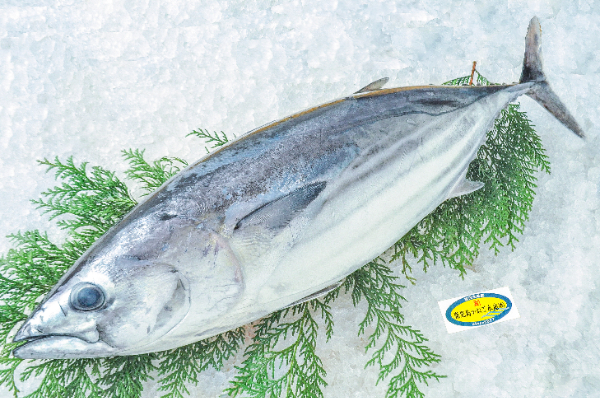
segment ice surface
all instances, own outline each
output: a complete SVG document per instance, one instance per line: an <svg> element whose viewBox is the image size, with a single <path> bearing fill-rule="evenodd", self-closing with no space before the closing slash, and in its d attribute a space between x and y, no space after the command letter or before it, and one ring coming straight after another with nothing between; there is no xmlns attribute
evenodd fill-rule
<svg viewBox="0 0 600 398"><path fill-rule="evenodd" d="M425 274L416 271L417 285L406 288L405 320L428 336L432 348L444 358L434 370L449 377L426 388L427 397L600 397L600 331L599 254L600 240L599 185L600 181L599 106L600 3L594 1L542 0L525 4L513 0L489 2L430 0L415 2L377 2L304 0L289 2L226 0L196 2L141 0L124 1L0 0L0 235L27 229L49 230L54 238L61 233L27 202L55 183L35 159L73 156L77 162L85 161L123 171L125 163L119 160L121 149L145 147L150 158L168 155L194 160L205 153L199 140L183 136L198 126L238 135L274 119L353 92L379 77L390 76L388 87L441 82L470 73L471 61L478 60L478 69L492 81L511 82L519 79L526 27L531 16L537 15L542 23L545 70L552 85L588 134L588 141L579 140L529 98L520 100L542 137L552 163L552 175L540 175L538 194L526 230L514 253L507 249L496 256L484 251L463 282L454 271L438 267ZM320 342L319 349L328 372L326 397L384 397L385 383L375 386L376 368L365 369L364 339L355 335L363 313L346 298L335 304L335 337L328 343ZM522 318L449 336L440 316L436 301L509 285ZM221 372L207 371L193 392L194 397L217 397L232 377L240 355ZM146 397L156 397L156 385L147 384ZM9 241L1 239L0 253L9 249Z"/></svg>

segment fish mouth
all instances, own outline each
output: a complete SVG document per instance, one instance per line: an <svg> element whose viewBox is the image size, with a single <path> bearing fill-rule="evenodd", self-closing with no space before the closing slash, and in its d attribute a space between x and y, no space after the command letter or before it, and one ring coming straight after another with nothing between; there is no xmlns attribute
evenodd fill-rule
<svg viewBox="0 0 600 398"><path fill-rule="evenodd" d="M92 343L86 341L76 336L64 335L39 335L16 339L13 341L22 341L26 339L27 342L13 350L13 354L16 358L27 359L66 359L89 358L105 357L117 355L117 349L100 340Z"/></svg>

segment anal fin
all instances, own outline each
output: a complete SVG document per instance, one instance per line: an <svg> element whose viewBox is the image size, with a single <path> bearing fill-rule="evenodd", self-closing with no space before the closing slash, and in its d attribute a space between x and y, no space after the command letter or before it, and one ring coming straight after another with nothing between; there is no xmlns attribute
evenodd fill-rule
<svg viewBox="0 0 600 398"><path fill-rule="evenodd" d="M471 181L465 178L461 179L453 188L446 199L449 199L471 193L480 189L484 186L484 183L477 181Z"/></svg>
<svg viewBox="0 0 600 398"><path fill-rule="evenodd" d="M301 299L294 302L285 307L281 308L283 309L291 307L300 304L304 303L317 298L325 295L341 286L343 284L344 280L342 279L341 281L337 282L336 283L318 291Z"/></svg>

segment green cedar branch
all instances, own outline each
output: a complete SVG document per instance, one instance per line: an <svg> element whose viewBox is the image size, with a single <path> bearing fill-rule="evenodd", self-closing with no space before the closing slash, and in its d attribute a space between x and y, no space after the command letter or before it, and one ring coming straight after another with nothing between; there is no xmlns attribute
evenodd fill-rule
<svg viewBox="0 0 600 398"><path fill-rule="evenodd" d="M470 265L479 254L481 242L488 244L496 255L505 244L514 250L518 235L522 233L534 200L536 184L535 172L540 171L550 172L550 166L540 139L526 114L520 111L520 104L509 104L495 121L494 127L487 135L486 142L481 146L475 159L471 162L467 174L468 180L484 182L484 187L473 193L445 201L419 223L393 246L391 258L402 263L402 272L408 280L414 283L414 278L410 275L412 271L412 258L417 258L425 270L438 261L458 270L462 278L466 274L465 267ZM443 84L463 84L464 77Z"/></svg>
<svg viewBox="0 0 600 398"><path fill-rule="evenodd" d="M163 157L154 161L150 164L144 158L144 150L134 149L122 150L122 155L129 163L129 168L126 172L127 177L132 180L136 181L141 184L145 192L142 196L148 195L153 192L169 179L188 165L187 161L177 157Z"/></svg>
<svg viewBox="0 0 600 398"><path fill-rule="evenodd" d="M38 377L43 375L42 381L37 389L24 398L61 398L65 397L82 398L101 398L102 389L96 384L95 379L99 374L98 360L82 359L71 359L67 360L47 360L43 361L37 365L27 367L21 376L21 381L25 381L32 376ZM91 368L88 373L87 367Z"/></svg>
<svg viewBox="0 0 600 398"><path fill-rule="evenodd" d="M103 234L136 204L129 194L127 187L116 177L115 173L98 166L93 166L90 172L87 168L87 162L83 162L79 167L75 165L72 156L63 163L56 157L54 162L45 159L39 163L47 166L47 172L54 170L55 178L63 180L62 184L42 193L45 199L31 201L46 212L51 214L51 219L68 214L69 218L59 220L57 224L62 228L67 230L71 235L85 237L92 242Z"/></svg>
<svg viewBox="0 0 600 398"><path fill-rule="evenodd" d="M182 398L190 395L187 384L197 385L199 374L210 367L219 370L223 367L223 363L238 353L245 341L245 329L241 327L231 331L182 347L162 353L162 359L158 370L159 382L160 386L158 390L167 392L161 398Z"/></svg>
<svg viewBox="0 0 600 398"><path fill-rule="evenodd" d="M194 130L190 133L186 135L186 137L192 135L202 139L208 144L212 144L213 149L224 145L229 142L229 139L225 133L221 131L220 135L217 131L211 133L206 129L197 129L199 130ZM206 148L208 154L210 149Z"/></svg>
<svg viewBox="0 0 600 398"><path fill-rule="evenodd" d="M103 360L103 372L98 382L106 387L100 394L100 398L114 398L118 397L137 398L141 397L143 390L143 383L149 380L154 380L150 373L154 373L158 368L155 364L159 357L159 353L152 353L133 356L114 357Z"/></svg>
<svg viewBox="0 0 600 398"><path fill-rule="evenodd" d="M6 386L11 393L12 393L14 398L18 398L19 391L16 384L15 373L17 371L17 367L24 361L17 358L9 358L3 355L0 359L0 364L3 368L0 368L0 385ZM4 349L7 347L3 347L3 351Z"/></svg>
<svg viewBox="0 0 600 398"><path fill-rule="evenodd" d="M379 369L378 383L391 376L385 398L420 398L425 396L419 389L417 383L427 383L432 379L437 381L447 376L439 375L430 370L423 370L435 363L439 363L442 358L423 344L428 340L418 331L409 326L404 324L404 318L401 312L401 301L405 301L399 290L405 287L397 283L398 278L392 275L392 271L381 258L377 258L346 278L344 285L345 291L350 291L355 307L363 298L368 304L367 312L363 320L359 325L359 335L364 333L369 326L374 326L374 330L368 339L366 350L374 350L371 357L366 366L378 365Z"/></svg>
<svg viewBox="0 0 600 398"><path fill-rule="evenodd" d="M240 395L255 398L284 397L289 398L313 398L324 397L322 390L327 384L325 380L326 373L321 360L316 353L316 343L318 331L318 325L312 313L319 313L325 322L326 336L331 337L333 324L329 305L319 299L315 299L274 313L258 322L255 327L255 336L252 343L245 351L246 359L238 369L238 373L226 392L233 397ZM285 344L283 348L278 347Z"/></svg>
<svg viewBox="0 0 600 398"><path fill-rule="evenodd" d="M461 86L468 85L472 76L468 75L457 78L453 79L449 81L442 83L442 85ZM474 72L476 75L476 85L498 85L498 83L491 83L488 79L481 75L477 69L475 69Z"/></svg>

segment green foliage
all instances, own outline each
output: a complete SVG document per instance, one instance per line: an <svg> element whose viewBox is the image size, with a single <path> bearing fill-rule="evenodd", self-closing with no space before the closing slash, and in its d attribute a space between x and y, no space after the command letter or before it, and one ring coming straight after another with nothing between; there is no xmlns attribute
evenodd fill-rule
<svg viewBox="0 0 600 398"><path fill-rule="evenodd" d="M238 395L259 398L279 397L310 398L323 397L322 388L327 385L325 379L326 373L321 360L316 353L316 343L318 332L318 325L312 313L319 312L325 323L325 331L328 341L333 332L333 320L327 300L323 301L316 299L274 313L255 324L255 336L252 343L245 352L247 358L238 369L239 373L231 383L232 387L227 390L230 396L237 397ZM286 345L282 348L276 348L280 345Z"/></svg>
<svg viewBox="0 0 600 398"><path fill-rule="evenodd" d="M404 318L401 313L401 300L405 300L400 293L400 289L405 287L396 283L397 277L392 276L392 271L384 263L379 257L346 278L345 285L346 289L352 291L352 298L355 306L364 298L369 306L364 319L359 326L359 334L364 334L367 327L374 324L375 328L374 332L369 336L366 350L374 349L371 359L367 362L367 366L377 365L380 369L378 383L391 376L386 397L397 397L418 398L425 397L419 389L417 383L427 383L432 379L438 380L445 377L428 370L422 370L440 361L441 357L436 354L423 344L427 339L418 331L409 326L404 324ZM378 343L383 338L384 343L378 347Z"/></svg>
<svg viewBox="0 0 600 398"><path fill-rule="evenodd" d="M475 69L476 79L476 85L499 85L499 83L493 83L483 76L476 70Z"/></svg>
<svg viewBox="0 0 600 398"><path fill-rule="evenodd" d="M485 243L491 243L490 248L499 253L499 247L503 246L501 239L507 237L507 242L514 251L515 244L518 240L514 234L522 233L534 200L536 184L535 172L539 170L550 173L550 164L544 152L540 137L535 132L525 113L519 110L519 104L510 104L507 109L503 110L495 125L495 129L490 132L486 144L481 147L478 157L472 164L470 178L486 182L486 190L480 193L490 205L495 206L496 212L488 211L485 218L486 224L482 225ZM498 157L499 152L504 156ZM487 159L493 159L492 163Z"/></svg>
<svg viewBox="0 0 600 398"><path fill-rule="evenodd" d="M98 360L81 359L71 360L48 360L36 365L28 367L22 374L21 379L25 380L33 375L38 376L44 375L38 389L25 398L59 398L68 397L85 398L83 397L97 398L101 397L102 390L94 381L92 377L98 378L99 374ZM86 370L89 366L90 370Z"/></svg>
<svg viewBox="0 0 600 398"><path fill-rule="evenodd" d="M505 241L513 250L518 239L515 234L522 232L533 202L536 177L535 172L539 170L550 172L549 163L540 139L524 112L519 111L519 104L510 104L497 119L493 129L488 133L485 144L481 146L476 158L471 163L467 173L467 180L484 182L484 187L470 194L447 200L426 217L393 246L392 260L401 260L403 274L413 283L411 259L416 257L425 270L431 265L439 261L460 271L462 277L466 272L464 267L470 265L478 255L482 239L497 254Z"/></svg>
<svg viewBox="0 0 600 398"><path fill-rule="evenodd" d="M143 383L152 378L149 373L156 371L157 367L152 363L158 359L159 354L155 353L134 356L116 357L110 358L102 361L103 369L102 375L99 379L99 383L107 387L101 392L100 396L104 398L123 397L140 397L143 390Z"/></svg>
<svg viewBox="0 0 600 398"><path fill-rule="evenodd" d="M204 140L206 144L211 144L212 148L216 148L225 145L230 140L224 132L219 133L215 131L211 134L208 130L204 129L197 129L199 130L194 130L190 133L185 136L193 135ZM207 154L209 151L207 147Z"/></svg>
<svg viewBox="0 0 600 398"><path fill-rule="evenodd" d="M444 83L441 84L444 85L450 85L457 86L468 85L472 76L468 75L466 76L460 77Z"/></svg>
<svg viewBox="0 0 600 398"><path fill-rule="evenodd" d="M245 329L242 327L196 343L169 351L165 354L158 371L160 387L158 391L168 391L162 398L182 398L191 394L185 384L197 385L199 374L210 367L219 370L223 367L224 361L234 356L243 345L245 338Z"/></svg>
<svg viewBox="0 0 600 398"><path fill-rule="evenodd" d="M459 86L468 85L471 79L471 75L466 75L468 76L459 77L441 84L444 85ZM475 82L473 83L476 85L497 85L497 83L493 83L483 76L475 68L473 77Z"/></svg>
<svg viewBox="0 0 600 398"><path fill-rule="evenodd" d="M153 192L158 188L166 181L177 173L189 164L185 160L175 157L163 157L149 164L144 158L144 150L134 149L122 150L122 156L129 162L130 168L125 172L128 178L141 184L142 188L145 192L144 196Z"/></svg>
<svg viewBox="0 0 600 398"><path fill-rule="evenodd" d="M63 184L43 193L43 199L33 202L49 213L69 235L62 245L51 242L46 234L32 231L9 235L15 247L0 259L0 338L3 343L0 352L0 383L20 397L15 380L19 365L25 365L20 378L41 377L41 385L28 397L140 397L145 382L156 376L162 397L181 398L191 395L189 386L198 384L198 374L210 367L219 369L242 348L248 334L254 334L235 378L226 392L233 397L324 397L326 371L318 354L317 338L322 332L328 341L333 332L333 318L329 307L340 294L350 293L355 306L366 301L367 311L358 328L359 335L371 330L366 348L372 354L366 365L379 367L378 383L387 380L388 386L386 398L419 398L424 396L418 385L443 378L428 368L441 359L426 346L427 339L417 330L405 324L401 311L403 298L400 291L403 287L382 258L376 259L346 278L343 285L321 298L278 311L245 329L241 328L183 347L160 353L101 359L51 360L24 363L9 354L20 343L8 343L18 323L24 320L40 300L87 248L136 204L126 187L113 173L100 167L87 168L86 162L76 167L71 157L64 163L57 158L53 162L46 160L39 162L54 171ZM539 139L526 116L517 105L510 105L501 115L468 171L468 179L485 182L484 188L472 194L446 201L393 246L390 260L401 260L403 274L412 282L411 265L413 256L425 269L439 261L464 273L464 269L478 254L481 240L496 252L505 244L513 248L528 216L533 200L536 170L549 171L549 165ZM122 153L129 166L126 175L148 195L188 163L180 158L164 157L152 162L145 161L143 151L130 149ZM203 139L214 148L228 143L228 136L199 129L189 134ZM453 80L444 84L467 84L469 76ZM490 84L477 71L477 84Z"/></svg>
<svg viewBox="0 0 600 398"><path fill-rule="evenodd" d="M99 166L92 167L91 173L87 169L87 162L82 163L79 167L75 166L71 156L64 164L57 157L53 163L45 159L38 163L48 166L47 171L55 170L55 178L63 180L61 185L42 193L46 199L32 200L38 207L51 214L51 219L63 215L70 215L70 218L58 221L59 227L69 230L73 236L84 235L96 238L100 236L120 219L122 215L129 211L135 203L129 195L127 187L113 173Z"/></svg>
<svg viewBox="0 0 600 398"><path fill-rule="evenodd" d="M14 396L17 397L18 389L16 385L15 373L18 367L23 361L23 360L16 358L9 358L8 355L3 353L0 359L0 384L8 388L9 392L13 393ZM3 351L9 352L18 345L15 344L7 344L7 346L2 347Z"/></svg>

